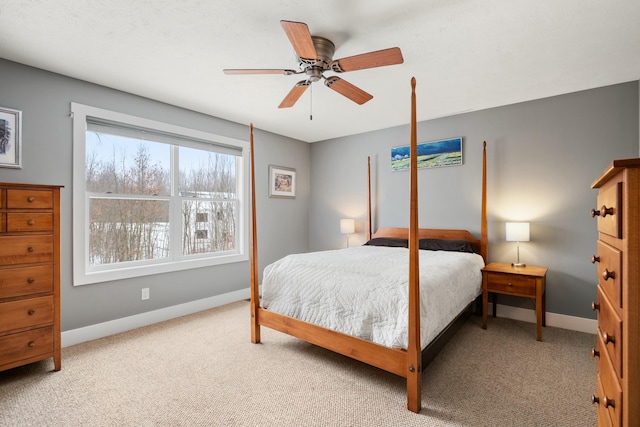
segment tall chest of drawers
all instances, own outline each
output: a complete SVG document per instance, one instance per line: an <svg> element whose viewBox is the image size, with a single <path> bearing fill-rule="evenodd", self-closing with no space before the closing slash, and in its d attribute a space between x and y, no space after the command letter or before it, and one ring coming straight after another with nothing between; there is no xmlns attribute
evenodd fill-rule
<svg viewBox="0 0 640 427"><path fill-rule="evenodd" d="M598 240L592 262L596 264L598 275L597 300L592 305L592 309L597 310L598 326L596 342L591 354L597 358L598 374L595 393L592 398L597 407L599 426L640 426L640 159L623 159L613 161L591 187L598 189L597 206L591 213L597 220Z"/></svg>
<svg viewBox="0 0 640 427"><path fill-rule="evenodd" d="M60 250L60 186L0 183L0 371L53 357L55 371L61 370L60 295Z"/></svg>

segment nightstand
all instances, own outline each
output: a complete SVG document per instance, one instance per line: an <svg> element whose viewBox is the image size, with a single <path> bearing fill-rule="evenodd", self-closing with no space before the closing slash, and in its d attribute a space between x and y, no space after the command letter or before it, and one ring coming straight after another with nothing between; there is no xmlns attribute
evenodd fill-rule
<svg viewBox="0 0 640 427"><path fill-rule="evenodd" d="M482 324L483 330L487 328L488 294L493 292L493 317L496 317L496 293L504 294L535 299L536 311L537 333L537 340L542 342L542 326L546 326L546 318L545 314L546 310L546 274L548 269L544 267L533 266L519 267L514 267L510 264L496 263L490 263L482 269L483 283L483 319Z"/></svg>

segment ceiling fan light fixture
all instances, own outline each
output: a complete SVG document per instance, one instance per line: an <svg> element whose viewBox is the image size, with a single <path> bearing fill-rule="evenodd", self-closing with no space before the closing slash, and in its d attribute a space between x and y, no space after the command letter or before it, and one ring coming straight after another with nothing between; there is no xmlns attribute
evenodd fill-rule
<svg viewBox="0 0 640 427"><path fill-rule="evenodd" d="M282 20L281 24L295 51L298 59L299 71L287 70L249 69L224 69L225 74L282 74L287 75L303 73L307 75L307 80L298 82L281 103L278 108L287 108L292 107L311 84L325 78L325 85L340 94L354 102L361 105L373 98L373 96L343 79L333 76L326 78L323 73L330 70L339 73L404 63L400 49L396 47L334 60L335 46L333 42L326 38L318 36L311 36L307 24L300 22Z"/></svg>

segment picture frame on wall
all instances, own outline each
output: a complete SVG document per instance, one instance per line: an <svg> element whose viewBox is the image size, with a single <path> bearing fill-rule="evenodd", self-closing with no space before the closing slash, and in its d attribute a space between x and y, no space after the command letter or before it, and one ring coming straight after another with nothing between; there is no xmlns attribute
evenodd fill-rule
<svg viewBox="0 0 640 427"><path fill-rule="evenodd" d="M462 137L455 137L434 141L417 143L418 163L417 168L432 168L448 166L457 166L462 165ZM391 148L391 171L408 171L410 163L410 145L406 145Z"/></svg>
<svg viewBox="0 0 640 427"><path fill-rule="evenodd" d="M281 166L269 165L269 197L280 198L295 198L296 192L296 173L295 169Z"/></svg>
<svg viewBox="0 0 640 427"><path fill-rule="evenodd" d="M0 167L21 169L22 165L22 142L21 127L22 111L0 107Z"/></svg>

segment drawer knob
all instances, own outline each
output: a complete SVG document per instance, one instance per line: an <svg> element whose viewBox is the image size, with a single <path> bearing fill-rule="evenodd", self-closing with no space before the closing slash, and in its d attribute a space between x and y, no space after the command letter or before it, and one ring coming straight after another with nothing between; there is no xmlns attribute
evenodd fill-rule
<svg viewBox="0 0 640 427"><path fill-rule="evenodd" d="M592 348L591 353L592 358L600 357L600 353L596 348Z"/></svg>
<svg viewBox="0 0 640 427"><path fill-rule="evenodd" d="M598 262L600 262L600 257L595 255L592 255L591 259L591 263L594 264Z"/></svg>
<svg viewBox="0 0 640 427"><path fill-rule="evenodd" d="M30 204L31 203L35 201L35 198L33 197L28 197L27 200Z"/></svg>
<svg viewBox="0 0 640 427"><path fill-rule="evenodd" d="M614 214L614 210L612 207L608 208L604 205L603 205L600 210L601 215L603 218L607 216L608 215L612 215Z"/></svg>
<svg viewBox="0 0 640 427"><path fill-rule="evenodd" d="M605 408L610 407L615 408L615 402L614 400L609 398L606 396L604 396L602 400L603 405Z"/></svg>
<svg viewBox="0 0 640 427"><path fill-rule="evenodd" d="M33 219L29 219L27 222L27 224L31 226L35 224L35 221Z"/></svg>
<svg viewBox="0 0 640 427"><path fill-rule="evenodd" d="M591 398L592 404L599 404L600 400L598 396L594 395L593 394Z"/></svg>
<svg viewBox="0 0 640 427"><path fill-rule="evenodd" d="M29 284L33 284L35 281L36 280L32 277L30 277L27 279L27 283Z"/></svg>
<svg viewBox="0 0 640 427"><path fill-rule="evenodd" d="M600 209L601 210L593 209L591 211L591 215L592 217L601 216L604 218L608 215L613 215L615 210L611 207L607 208L604 204Z"/></svg>
<svg viewBox="0 0 640 427"><path fill-rule="evenodd" d="M605 344L610 343L616 344L615 343L615 338L614 336L609 334L606 332L604 332L603 335L603 340Z"/></svg>
<svg viewBox="0 0 640 427"><path fill-rule="evenodd" d="M27 251L31 253L32 252L34 252L34 248L30 246L30 247L27 248Z"/></svg>
<svg viewBox="0 0 640 427"><path fill-rule="evenodd" d="M31 309L28 311L28 316L29 314L31 316L35 314L35 310L33 309Z"/></svg>
<svg viewBox="0 0 640 427"><path fill-rule="evenodd" d="M28 344L28 347L33 347L35 346L35 342L34 341L30 341Z"/></svg>
<svg viewBox="0 0 640 427"><path fill-rule="evenodd" d="M605 281L609 279L609 278L614 279L615 279L615 272L611 271L610 271L606 268L605 268L602 273L602 276Z"/></svg>
<svg viewBox="0 0 640 427"><path fill-rule="evenodd" d="M600 305L595 302L593 302L592 301L591 306L592 311L596 311L600 309Z"/></svg>
<svg viewBox="0 0 640 427"><path fill-rule="evenodd" d="M510 282L506 285L509 286L511 286L509 287L513 286L513 283Z"/></svg>

